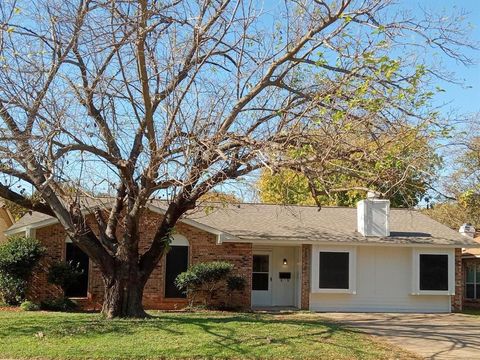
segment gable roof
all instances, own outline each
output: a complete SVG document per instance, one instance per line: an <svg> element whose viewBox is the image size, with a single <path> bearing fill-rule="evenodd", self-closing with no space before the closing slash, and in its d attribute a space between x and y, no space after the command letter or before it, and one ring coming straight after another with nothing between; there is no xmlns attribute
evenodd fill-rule
<svg viewBox="0 0 480 360"><path fill-rule="evenodd" d="M184 217L181 221L221 236L221 240L227 242L234 242L315 243L349 243L367 245L391 245L470 247L479 247L480 244L415 210L407 209L391 209L389 221L391 236L387 237L366 237L357 232L357 221L356 208L334 207L324 207L320 210L314 206L292 206L242 203L238 204L203 203L193 212ZM7 233L14 233L28 226L40 227L55 223L56 219L46 215L34 212L26 215L15 224L8 229ZM152 210L162 212L166 207L166 202L156 200L151 203Z"/></svg>
<svg viewBox="0 0 480 360"><path fill-rule="evenodd" d="M222 208L217 208L210 214L200 210L189 216L194 220L216 228L237 238L254 242L264 241L312 243L324 242L370 244L439 245L467 247L471 246L476 247L480 245L446 226L415 210L407 209L391 209L389 220L391 237L365 237L357 231L357 213L356 208L337 207L324 207L320 210L315 206L290 206L259 204L235 204Z"/></svg>

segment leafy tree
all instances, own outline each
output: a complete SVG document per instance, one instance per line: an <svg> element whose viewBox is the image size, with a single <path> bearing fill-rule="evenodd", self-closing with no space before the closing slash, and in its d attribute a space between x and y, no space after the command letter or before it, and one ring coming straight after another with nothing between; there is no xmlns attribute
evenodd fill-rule
<svg viewBox="0 0 480 360"><path fill-rule="evenodd" d="M217 202L226 204L239 203L241 202L241 199L240 199L236 196L232 194L221 192L215 191L211 191L199 198L199 201L208 202Z"/></svg>
<svg viewBox="0 0 480 360"><path fill-rule="evenodd" d="M327 164L323 170L324 176L313 180L313 184L317 194L315 198L311 190L312 184L304 173L287 169L273 173L267 169L263 170L262 174L257 184L262 202L269 203L308 205L323 204L333 206L354 206L360 200L364 198L367 189L375 190L382 193L390 199L393 207L411 207L416 205L426 194L438 167L441 159L436 155L433 147L426 138L417 133L417 129L407 129L403 135L393 138L387 134L384 139L377 139L375 144L367 144L362 146L378 148L377 155L372 160L364 159L362 172L372 174L363 178L350 172L350 160L338 162L332 166ZM345 172L335 171L339 163L344 166ZM376 182L376 175L384 182ZM377 146L382 143L381 147Z"/></svg>
<svg viewBox="0 0 480 360"><path fill-rule="evenodd" d="M151 274L168 249L170 235L178 220L187 212L195 208L200 197L224 183L236 181L266 166L276 172L284 168L306 174L313 192L317 179L343 174L382 184L403 168L390 167L391 171L365 172L365 162L377 163L385 140L385 134L395 137L409 125L425 135L445 130L427 103L434 93L428 85L440 70L428 55L434 50L468 64L462 48L470 45L462 24L462 14L426 14L425 18L415 19L387 1L288 1L265 12L261 2L229 1L157 1L35 0L5 0L0 2L0 191L1 196L25 208L56 217L68 236L99 266L105 286L103 313L106 317L144 317L143 290ZM146 250L140 251L139 222L149 200L158 197L167 198L167 210ZM113 193L115 200L96 207L92 217L81 211L88 203L82 190ZM26 189L34 188L41 199L32 199ZM76 191L66 191L63 184L70 184Z"/></svg>
<svg viewBox="0 0 480 360"><path fill-rule="evenodd" d="M460 141L455 138L457 155L453 157L454 163L453 167L454 171L446 177L445 184L445 189L449 199L444 201L433 204L429 209L424 210L426 214L438 221L454 229L458 230L461 225L465 223L471 223L477 230L480 229L480 137L473 135L466 139ZM472 129L471 133L476 134L479 132Z"/></svg>

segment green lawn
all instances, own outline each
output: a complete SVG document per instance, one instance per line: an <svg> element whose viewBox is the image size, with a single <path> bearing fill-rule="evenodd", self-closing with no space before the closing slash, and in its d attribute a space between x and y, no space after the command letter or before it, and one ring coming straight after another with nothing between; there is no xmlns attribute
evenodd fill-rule
<svg viewBox="0 0 480 360"><path fill-rule="evenodd" d="M476 308L467 308L462 311L462 313L470 315L473 315L480 316L480 309Z"/></svg>
<svg viewBox="0 0 480 360"><path fill-rule="evenodd" d="M339 359L412 359L411 354L407 354L392 346L376 341L369 337L324 321L319 315L305 313L277 314L224 313L220 312L176 313L152 312L154 318L146 320L103 320L96 314L71 313L27 312L16 312L0 311L0 358L51 358L74 359L88 358L101 359L124 359L193 358L197 359L210 358L226 358L241 359L246 358Z"/></svg>

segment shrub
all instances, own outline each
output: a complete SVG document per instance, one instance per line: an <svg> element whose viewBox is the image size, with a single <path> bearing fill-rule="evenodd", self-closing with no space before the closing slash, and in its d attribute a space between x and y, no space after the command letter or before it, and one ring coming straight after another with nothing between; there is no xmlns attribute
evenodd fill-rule
<svg viewBox="0 0 480 360"><path fill-rule="evenodd" d="M48 299L45 300L40 303L40 307L42 310L53 311L73 311L77 309L78 308L78 304L72 300L68 298L64 297L58 297L60 298Z"/></svg>
<svg viewBox="0 0 480 360"><path fill-rule="evenodd" d="M246 280L244 277L237 275L232 275L227 278L227 287L231 292L236 291L242 291L245 289L246 285Z"/></svg>
<svg viewBox="0 0 480 360"><path fill-rule="evenodd" d="M25 299L25 295L27 287L28 280L34 268L44 253L44 249L37 240L30 238L17 236L9 238L6 242L0 244L0 294L4 302L10 305L16 305Z"/></svg>
<svg viewBox="0 0 480 360"><path fill-rule="evenodd" d="M21 303L20 308L24 311L36 311L40 310L40 306L37 304L28 300Z"/></svg>
<svg viewBox="0 0 480 360"><path fill-rule="evenodd" d="M25 295L27 288L27 281L23 279L11 276L7 274L0 272L0 294L4 303L7 305L17 305L21 303L25 299Z"/></svg>
<svg viewBox="0 0 480 360"><path fill-rule="evenodd" d="M0 272L8 274L12 276L24 279L28 279L33 269L43 255L45 250L38 241L38 240L30 238L17 236L9 238L6 242L0 244Z"/></svg>
<svg viewBox="0 0 480 360"><path fill-rule="evenodd" d="M208 306L214 293L220 286L225 284L231 276L231 274L234 269L234 265L228 262L218 261L211 262L199 263L192 266L185 272L178 275L175 281L177 288L188 295L190 302L190 307L194 304L196 297L199 293L205 293L206 295L204 299L205 306ZM232 286L234 281L238 283L241 281L237 279L232 281Z"/></svg>
<svg viewBox="0 0 480 360"><path fill-rule="evenodd" d="M63 291L65 293L68 287L78 282L79 278L83 273L83 271L80 267L80 264L71 261L67 262L58 262L51 265L48 272L47 281L52 284L60 287Z"/></svg>

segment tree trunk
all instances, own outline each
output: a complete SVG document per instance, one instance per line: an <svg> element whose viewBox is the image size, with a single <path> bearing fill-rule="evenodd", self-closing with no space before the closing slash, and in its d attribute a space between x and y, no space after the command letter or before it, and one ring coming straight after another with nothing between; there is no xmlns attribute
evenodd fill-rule
<svg viewBox="0 0 480 360"><path fill-rule="evenodd" d="M105 287L103 304L102 309L102 314L109 319L118 317L125 318L144 318L148 316L143 307L142 301L144 288L145 284L140 279L140 274L136 268L134 271L130 270L128 275L123 271L115 271L113 276L107 277L104 274L104 283ZM122 270L121 268L117 270Z"/></svg>

